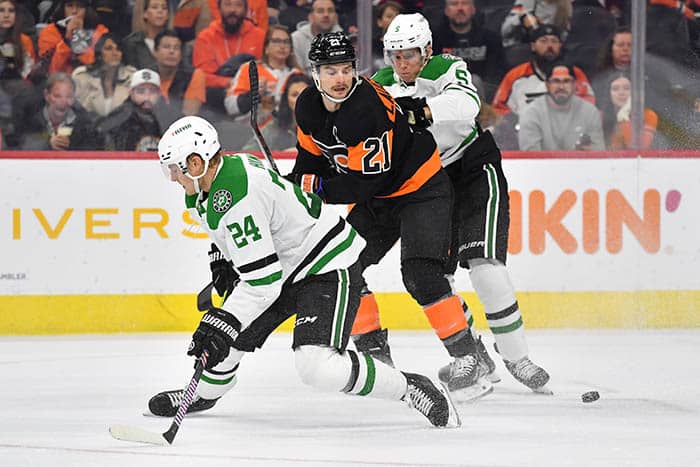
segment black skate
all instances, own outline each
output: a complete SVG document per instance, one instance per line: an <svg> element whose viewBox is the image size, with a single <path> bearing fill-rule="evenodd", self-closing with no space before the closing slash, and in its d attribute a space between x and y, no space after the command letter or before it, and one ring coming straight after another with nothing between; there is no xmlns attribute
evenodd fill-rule
<svg viewBox="0 0 700 467"><path fill-rule="evenodd" d="M440 369L438 373L438 378L447 388L456 402L469 402L487 395L493 391L493 384L485 377L488 373L488 367L478 356L478 354L468 354L462 357L456 357L454 361Z"/></svg>
<svg viewBox="0 0 700 467"><path fill-rule="evenodd" d="M408 384L407 391L403 399L408 405L408 406L417 410L421 413L429 420L431 424L437 427L457 427L461 426L459 415L454 406L447 391L439 385L434 384L430 379L422 375L403 372Z"/></svg>
<svg viewBox="0 0 700 467"><path fill-rule="evenodd" d="M514 362L504 360L505 365L508 370L513 376L517 380L535 392L552 395L551 389L545 387L550 378L549 374L542 368L535 364L526 356Z"/></svg>
<svg viewBox="0 0 700 467"><path fill-rule="evenodd" d="M487 368L487 372L485 376L491 383L497 383L501 381L500 376L495 372L496 368L496 364L490 356L484 344L480 335L476 342L476 346L478 355L480 359L485 365Z"/></svg>
<svg viewBox="0 0 700 467"><path fill-rule="evenodd" d="M383 329L381 330L377 330L364 334L360 334L352 337L353 341L358 352L367 353L377 360L378 360L394 368L395 366L391 356L390 349L387 338L388 336L388 329Z"/></svg>
<svg viewBox="0 0 700 467"><path fill-rule="evenodd" d="M184 390L179 390L165 391L157 394L150 399L148 405L148 409L152 415L164 417L174 417L176 414L184 395ZM197 395L194 400L190 405L187 411L189 413L207 410L213 407L216 403L218 399L205 399L201 398Z"/></svg>

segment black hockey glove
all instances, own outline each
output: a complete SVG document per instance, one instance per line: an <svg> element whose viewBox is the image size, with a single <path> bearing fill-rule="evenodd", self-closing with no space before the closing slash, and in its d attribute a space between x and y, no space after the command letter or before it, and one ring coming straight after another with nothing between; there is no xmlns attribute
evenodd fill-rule
<svg viewBox="0 0 700 467"><path fill-rule="evenodd" d="M210 267L212 274L212 280L217 293L221 297L228 297L238 283L239 281L239 276L233 268L231 263L227 260L214 243L211 244L211 249L208 253L210 262Z"/></svg>
<svg viewBox="0 0 700 467"><path fill-rule="evenodd" d="M399 97L395 99L406 115L410 125L419 128L427 128L432 124L432 120L427 118L425 114L425 107L427 107L426 98Z"/></svg>
<svg viewBox="0 0 700 467"><path fill-rule="evenodd" d="M217 308L213 308L203 316L197 329L194 333L186 355L200 357L204 349L208 350L209 356L205 369L211 369L228 357L230 350L238 336L240 331L241 324L235 316L223 310Z"/></svg>

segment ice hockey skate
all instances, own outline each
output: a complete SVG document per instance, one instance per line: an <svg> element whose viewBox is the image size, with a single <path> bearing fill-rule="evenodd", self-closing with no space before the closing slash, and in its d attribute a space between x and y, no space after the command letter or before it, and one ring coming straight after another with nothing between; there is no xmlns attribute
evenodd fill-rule
<svg viewBox="0 0 700 467"><path fill-rule="evenodd" d="M526 356L514 362L504 360L505 365L508 370L513 376L517 380L529 388L534 392L549 395L554 394L546 385L550 379L549 375L545 370L534 363Z"/></svg>
<svg viewBox="0 0 700 467"><path fill-rule="evenodd" d="M403 372L407 380L408 386L406 394L403 399L410 408L414 408L421 413L436 427L457 427L461 426L461 421L448 392L439 384L435 384L428 378L422 375Z"/></svg>
<svg viewBox="0 0 700 467"><path fill-rule="evenodd" d="M496 372L496 364L490 356L484 344L480 335L476 342L476 346L478 355L480 359L486 366L488 370L487 374L484 376L492 383L497 383L501 381L500 376Z"/></svg>
<svg viewBox="0 0 700 467"><path fill-rule="evenodd" d="M465 356L456 358L448 365L441 368L438 373L438 377L443 384L445 384L455 402L469 402L485 396L493 391L493 384L485 377L488 373L488 366L475 354L468 354Z"/></svg>
<svg viewBox="0 0 700 467"><path fill-rule="evenodd" d="M357 335L352 337L356 348L359 352L368 353L374 358L392 367L395 367L391 355L387 337L388 333L388 329L379 329L368 333Z"/></svg>
<svg viewBox="0 0 700 467"><path fill-rule="evenodd" d="M165 391L157 394L150 399L148 405L148 411L145 415L151 415L165 417L174 417L176 414L184 395L184 390L179 390ZM189 407L187 413L197 412L207 410L213 407L219 399L205 399L201 398L197 395Z"/></svg>

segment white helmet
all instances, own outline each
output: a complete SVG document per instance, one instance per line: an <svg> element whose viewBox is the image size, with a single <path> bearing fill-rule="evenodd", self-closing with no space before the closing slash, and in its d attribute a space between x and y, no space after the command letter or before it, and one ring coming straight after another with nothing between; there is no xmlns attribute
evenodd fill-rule
<svg viewBox="0 0 700 467"><path fill-rule="evenodd" d="M432 45L432 34L428 22L425 17L418 13L411 14L398 14L392 21L383 37L384 53L385 62L390 66L394 65L391 59L391 51L419 48L424 59L428 59L426 50L428 46Z"/></svg>
<svg viewBox="0 0 700 467"><path fill-rule="evenodd" d="M186 116L177 120L165 131L158 144L158 154L160 162L169 179L171 169L178 169L184 174L196 182L207 171L209 162L221 149L217 131L207 120L197 116ZM198 154L203 160L205 164L203 173L195 177L188 173L187 166L187 158L194 153ZM199 184L195 183L197 191L199 191Z"/></svg>

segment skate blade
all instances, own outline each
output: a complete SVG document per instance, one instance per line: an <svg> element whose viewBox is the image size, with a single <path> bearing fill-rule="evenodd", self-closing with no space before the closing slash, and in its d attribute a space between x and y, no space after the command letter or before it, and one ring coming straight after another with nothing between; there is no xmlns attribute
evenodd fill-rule
<svg viewBox="0 0 700 467"><path fill-rule="evenodd" d="M533 392L537 394L548 395L554 395L553 391L550 389L545 385L537 388L532 389Z"/></svg>
<svg viewBox="0 0 700 467"><path fill-rule="evenodd" d="M461 426L461 420L459 414L451 397L450 393L445 385L441 382L437 385L434 380L433 383L444 396L448 402L449 410L449 415L447 425L443 428L457 428Z"/></svg>
<svg viewBox="0 0 700 467"><path fill-rule="evenodd" d="M493 384L484 377L481 377L472 385L468 387L453 391L450 391L450 394L456 403L468 403L479 399L493 392Z"/></svg>

